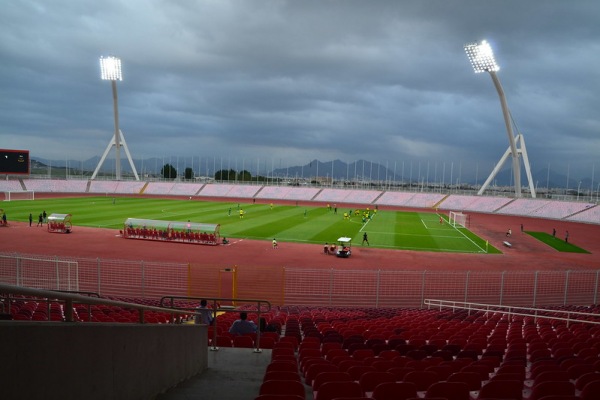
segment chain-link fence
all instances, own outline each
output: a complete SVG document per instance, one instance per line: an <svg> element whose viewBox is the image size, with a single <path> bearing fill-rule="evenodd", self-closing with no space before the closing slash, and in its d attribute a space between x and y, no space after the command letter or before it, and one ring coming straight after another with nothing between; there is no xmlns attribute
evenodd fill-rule
<svg viewBox="0 0 600 400"><path fill-rule="evenodd" d="M513 271L509 272L465 271L420 271L360 270L293 268L250 265L238 266L164 263L160 262L75 258L5 253L0 253L0 282L10 284L45 289L95 292L104 296L143 298L159 298L163 296L180 296L242 298L261 298L275 305L352 306L385 308L390 307L421 307L425 298L514 306L534 307L560 304L583 305L597 304L600 270L586 271Z"/></svg>

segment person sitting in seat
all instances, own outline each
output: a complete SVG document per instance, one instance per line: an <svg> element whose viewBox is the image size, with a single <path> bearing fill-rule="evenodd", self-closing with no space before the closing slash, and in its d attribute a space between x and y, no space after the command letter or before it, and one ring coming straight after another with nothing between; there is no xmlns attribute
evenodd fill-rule
<svg viewBox="0 0 600 400"><path fill-rule="evenodd" d="M256 324L252 321L247 321L247 312L240 312L240 319L234 321L232 325L229 330L229 333L236 335L242 335L250 333L256 333L257 329Z"/></svg>

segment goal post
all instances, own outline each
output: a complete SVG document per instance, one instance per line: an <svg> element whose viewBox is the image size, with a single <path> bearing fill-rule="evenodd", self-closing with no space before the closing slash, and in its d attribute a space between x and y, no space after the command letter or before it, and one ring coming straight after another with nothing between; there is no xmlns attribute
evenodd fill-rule
<svg viewBox="0 0 600 400"><path fill-rule="evenodd" d="M449 222L453 227L457 227L457 226L466 228L468 224L468 214L465 214L461 212L457 212L451 211L449 213Z"/></svg>
<svg viewBox="0 0 600 400"><path fill-rule="evenodd" d="M32 190L27 190L25 191L4 191L4 201L29 200L35 200L35 192Z"/></svg>

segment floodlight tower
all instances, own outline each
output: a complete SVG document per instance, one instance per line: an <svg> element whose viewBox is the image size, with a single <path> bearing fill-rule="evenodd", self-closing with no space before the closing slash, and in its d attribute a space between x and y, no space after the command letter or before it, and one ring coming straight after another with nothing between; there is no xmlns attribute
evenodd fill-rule
<svg viewBox="0 0 600 400"><path fill-rule="evenodd" d="M488 42L484 40L480 43L474 43L466 44L464 48L475 72L475 73L488 72L492 79L500 100L509 142L509 147L479 191L477 195L481 195L493 180L502 167L509 155L512 156L512 162L514 178L515 192L515 197L522 197L521 188L520 155L522 154L532 198L536 197L534 186L524 140L523 136L519 133L515 138L513 131L511 117L503 89L496 73L499 69L494 57L492 49Z"/></svg>
<svg viewBox="0 0 600 400"><path fill-rule="evenodd" d="M101 80L110 80L112 85L115 130L114 135L107 147L94 172L91 179L95 178L112 147L115 146L116 158L115 174L117 180L121 180L121 163L120 148L123 147L125 151L136 180L140 180L126 143L125 138L119 127L118 102L116 80L122 81L121 59L109 55L108 57L100 57Z"/></svg>

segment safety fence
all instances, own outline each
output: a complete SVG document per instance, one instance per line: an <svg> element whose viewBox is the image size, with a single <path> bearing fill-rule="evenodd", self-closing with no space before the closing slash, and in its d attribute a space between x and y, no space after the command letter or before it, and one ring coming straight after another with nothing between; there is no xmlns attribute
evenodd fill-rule
<svg viewBox="0 0 600 400"><path fill-rule="evenodd" d="M600 270L542 271L456 271L360 270L298 268L251 265L228 266L220 265L166 263L162 262L53 257L0 252L0 283L43 289L89 291L105 296L155 298L167 296L221 297L232 298L260 298L277 305L352 306L385 308L392 307L422 307L426 298L502 305L535 307L547 305L589 305L598 303Z"/></svg>

